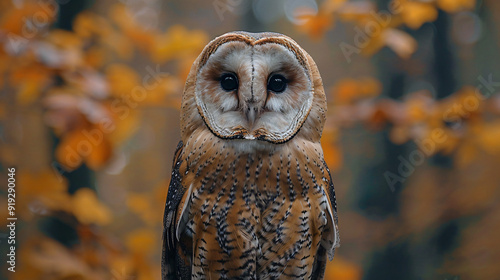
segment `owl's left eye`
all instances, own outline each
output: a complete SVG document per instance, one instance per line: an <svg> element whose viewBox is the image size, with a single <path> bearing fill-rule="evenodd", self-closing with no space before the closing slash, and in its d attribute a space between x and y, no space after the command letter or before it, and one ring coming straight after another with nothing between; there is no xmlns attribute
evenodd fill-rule
<svg viewBox="0 0 500 280"><path fill-rule="evenodd" d="M283 76L279 74L273 74L269 79L267 87L268 89L276 93L281 93L286 90L288 80Z"/></svg>
<svg viewBox="0 0 500 280"><path fill-rule="evenodd" d="M226 91L232 91L238 89L238 79L235 74L231 73L224 73L220 79L220 83L222 88Z"/></svg>

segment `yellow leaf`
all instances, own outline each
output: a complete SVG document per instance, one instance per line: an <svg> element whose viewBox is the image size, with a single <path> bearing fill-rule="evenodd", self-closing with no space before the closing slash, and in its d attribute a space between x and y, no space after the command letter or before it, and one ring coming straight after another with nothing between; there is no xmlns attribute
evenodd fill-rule
<svg viewBox="0 0 500 280"><path fill-rule="evenodd" d="M114 146L121 144L125 140L130 138L132 134L136 132L140 124L140 111L137 110L132 106L127 105L125 100L118 104L117 108L124 111L117 112L113 115L114 125L114 129L109 133L106 136L110 143ZM136 106L142 105L145 101L135 102ZM133 98L129 98L129 100L133 100ZM113 109L110 110L113 111Z"/></svg>
<svg viewBox="0 0 500 280"><path fill-rule="evenodd" d="M11 73L9 82L15 86L22 86L29 82L37 85L40 87L49 82L50 79L53 73L53 71L42 65L38 63L24 63L20 65L12 65L13 69Z"/></svg>
<svg viewBox="0 0 500 280"><path fill-rule="evenodd" d="M87 225L90 224L94 224L103 225L108 224L111 220L111 214L108 208L97 199L95 192L88 188L81 188L74 194L72 199L73 207L73 213L78 220L83 224Z"/></svg>
<svg viewBox="0 0 500 280"><path fill-rule="evenodd" d="M299 30L304 33L308 34L312 39L318 40L322 38L327 31L333 27L333 15L329 13L319 13L315 15L303 15L299 17L304 23L299 26Z"/></svg>
<svg viewBox="0 0 500 280"><path fill-rule="evenodd" d="M68 170L72 170L78 167L85 161L90 168L95 169L102 167L110 158L112 154L112 148L107 138L107 135L95 126L82 126L71 131L65 134L56 149L55 154L56 159Z"/></svg>
<svg viewBox="0 0 500 280"><path fill-rule="evenodd" d="M389 139L394 143L400 145L406 143L410 138L409 131L409 127L404 125L399 125L401 126L394 126L390 131L389 135Z"/></svg>
<svg viewBox="0 0 500 280"><path fill-rule="evenodd" d="M324 131L323 133L321 142L325 160L328 166L332 170L336 170L341 166L342 162L342 155L340 149L337 145L336 140L336 135L335 131Z"/></svg>
<svg viewBox="0 0 500 280"><path fill-rule="evenodd" d="M50 2L40 1L24 1L14 7L6 12L2 11L2 17L0 20L0 30L2 30L4 34L17 35L21 35L25 31L28 20L26 19L31 19L35 20L35 24L40 24L44 23L49 24L54 20L57 10L52 7ZM36 30L39 32L34 32L30 29L29 34L31 38L42 30ZM31 2L29 3L23 3L25 2Z"/></svg>
<svg viewBox="0 0 500 280"><path fill-rule="evenodd" d="M155 77L156 81L153 85L152 89L148 90L147 98L142 103L149 105L165 105L170 106L175 108L179 108L181 102L178 100L181 96L183 84L177 77L171 76L166 76L164 77Z"/></svg>
<svg viewBox="0 0 500 280"><path fill-rule="evenodd" d="M174 25L164 34L156 36L154 45L152 49L152 58L156 63L161 63L174 58L181 58L185 56L189 56L194 53L199 54L208 41L208 37L205 32L197 30L190 31L180 25Z"/></svg>
<svg viewBox="0 0 500 280"><path fill-rule="evenodd" d="M159 219L160 221L163 214L163 209L166 197L166 193L168 189L168 182L162 182L157 186L153 192L149 193L142 193L144 194L134 193L130 194L127 199L127 205L133 213L136 213L143 221L149 225L153 226L157 224Z"/></svg>
<svg viewBox="0 0 500 280"><path fill-rule="evenodd" d="M85 161L88 167L94 170L104 166L112 156L113 152L111 144L107 140L103 133L101 133L103 139L97 143L91 143L92 147L92 151L85 157Z"/></svg>
<svg viewBox="0 0 500 280"><path fill-rule="evenodd" d="M431 112L429 110L431 109L429 105L429 99L425 95L417 94L419 93L414 93L406 100L405 104L406 110L408 114L408 120L411 123L415 123L422 122L428 118Z"/></svg>
<svg viewBox="0 0 500 280"><path fill-rule="evenodd" d="M345 4L347 0L326 0L328 1L324 1L322 5L320 10L327 13L331 13L336 11L340 8Z"/></svg>
<svg viewBox="0 0 500 280"><path fill-rule="evenodd" d="M26 195L41 195L45 193L50 193L57 192L66 191L66 187L64 181L60 180L54 172L54 170L46 170L39 172L19 172L19 181L23 188L20 188L21 194Z"/></svg>
<svg viewBox="0 0 500 280"><path fill-rule="evenodd" d="M362 277L362 269L357 265L353 263L347 261L337 256L336 256L334 261L328 263L325 272L325 279L340 280L360 280Z"/></svg>
<svg viewBox="0 0 500 280"><path fill-rule="evenodd" d="M337 13L339 18L344 21L353 21L360 25L364 26L369 22L373 22L374 18L372 12L376 10L376 6L370 1L349 1L344 3L338 8Z"/></svg>
<svg viewBox="0 0 500 280"><path fill-rule="evenodd" d="M348 104L362 98L368 98L377 96L381 93L382 89L381 83L377 80L373 78L369 77L365 77L358 80L349 78L341 80L334 86L333 90L333 94L335 98L335 102L339 104Z"/></svg>
<svg viewBox="0 0 500 280"><path fill-rule="evenodd" d="M459 146L461 138L457 136L455 132L449 128L445 127L441 123L441 127L436 127L428 132L425 138L419 139L421 141L425 141L425 139L442 139L439 141L434 141L436 146L434 151L435 153L440 152L446 155L448 155L455 151ZM439 132L439 137L435 137L437 132Z"/></svg>
<svg viewBox="0 0 500 280"><path fill-rule="evenodd" d="M101 38L108 36L113 32L113 28L109 22L105 18L90 12L85 11L78 14L74 21L73 26L74 31L79 37L86 38L96 35Z"/></svg>
<svg viewBox="0 0 500 280"><path fill-rule="evenodd" d="M92 46L85 52L84 57L85 62L91 67L95 69L98 69L102 66L106 60L106 53L104 49L100 47L96 46Z"/></svg>
<svg viewBox="0 0 500 280"><path fill-rule="evenodd" d="M151 220L152 213L151 204L151 200L149 196L145 194L132 194L128 197L127 201L127 205L131 210L133 212L140 216L144 221L148 221Z"/></svg>
<svg viewBox="0 0 500 280"><path fill-rule="evenodd" d="M333 89L333 93L335 97L335 99L338 103L343 104L351 102L354 98L358 96L358 87L357 82L353 79L344 79L337 83Z"/></svg>
<svg viewBox="0 0 500 280"><path fill-rule="evenodd" d="M25 241L20 249L19 258L23 260L19 267L13 275L14 280L34 279L77 280L100 280L109 279L103 273L87 264L73 251L56 241L45 237L33 237L30 232L31 239Z"/></svg>
<svg viewBox="0 0 500 280"><path fill-rule="evenodd" d="M20 203L19 208L23 211L30 210L23 213L28 218L35 214L42 214L47 212L47 210L54 211L70 211L71 208L70 197L67 191L67 183L64 177L58 174L56 169L51 170L45 170L38 173L19 173L19 185L23 187L19 187L19 195L23 197L23 199Z"/></svg>
<svg viewBox="0 0 500 280"><path fill-rule="evenodd" d="M476 3L476 0L437 0L437 5L443 10L450 13L454 13L465 9L473 9Z"/></svg>
<svg viewBox="0 0 500 280"><path fill-rule="evenodd" d="M401 15L405 24L409 27L413 29L417 29L421 27L424 23L433 21L437 19L438 14L436 9L434 5L429 3L416 2L412 1L407 1L402 4L402 10Z"/></svg>
<svg viewBox="0 0 500 280"><path fill-rule="evenodd" d="M131 95L133 89L137 86L139 86L139 76L135 70L124 64L113 64L108 66L106 70L106 77L108 81L110 91L113 96L118 97L127 95Z"/></svg>
<svg viewBox="0 0 500 280"><path fill-rule="evenodd" d="M114 21L123 31L124 35L128 37L132 43L136 44L139 48L149 51L153 47L154 41L154 34L150 31L141 26L139 22L136 21L126 6L119 4L114 4L110 10L110 16Z"/></svg>
<svg viewBox="0 0 500 280"><path fill-rule="evenodd" d="M381 94L382 90L382 86L381 82L374 78L370 77L364 77L359 79L358 84L360 96L365 97L375 97Z"/></svg>
<svg viewBox="0 0 500 280"><path fill-rule="evenodd" d="M158 240L158 233L149 229L140 229L132 232L127 235L126 239L126 243L129 250L134 253L141 254L146 254L155 248L156 240Z"/></svg>
<svg viewBox="0 0 500 280"><path fill-rule="evenodd" d="M103 36L102 39L105 46L107 46L112 53L117 53L118 57L124 60L128 60L132 57L134 49L132 45L130 40L121 33L117 32L118 31L114 31L107 35L108 36Z"/></svg>
<svg viewBox="0 0 500 280"><path fill-rule="evenodd" d="M386 29L383 29L379 32L377 32L368 37L368 43L361 48L361 53L366 56L370 56L376 53L385 46L386 46L385 33Z"/></svg>
<svg viewBox="0 0 500 280"><path fill-rule="evenodd" d="M493 154L497 154L500 153L500 120L495 122L482 125L480 129L476 130L476 134L477 140L480 146L486 151Z"/></svg>
<svg viewBox="0 0 500 280"><path fill-rule="evenodd" d="M56 30L51 31L47 37L46 36L46 40L54 46L61 48L67 48L80 49L82 46L82 41L75 33L63 30L58 29L54 29Z"/></svg>
<svg viewBox="0 0 500 280"><path fill-rule="evenodd" d="M37 82L31 81L27 81L25 84L21 85L19 90L17 93L17 98L20 105L28 105L33 103L37 98L40 94L40 86Z"/></svg>
<svg viewBox="0 0 500 280"><path fill-rule="evenodd" d="M456 156L456 161L459 166L462 167L468 166L471 163L476 159L478 152L477 147L473 144L468 141L463 142L458 148Z"/></svg>

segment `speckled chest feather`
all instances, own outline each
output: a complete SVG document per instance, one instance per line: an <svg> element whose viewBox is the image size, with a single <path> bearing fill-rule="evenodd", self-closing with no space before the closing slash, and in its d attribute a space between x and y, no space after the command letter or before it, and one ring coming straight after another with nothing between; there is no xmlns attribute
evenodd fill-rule
<svg viewBox="0 0 500 280"><path fill-rule="evenodd" d="M187 142L179 157L179 169L180 183L183 187L181 204L187 208L183 215L178 211L174 219L179 228L179 240L184 241L183 246L177 247L179 267L183 267L195 279L232 279L236 278L253 279L308 279L323 275L322 266L326 261L326 250L332 244L321 244L335 241L324 237L331 234L334 228L327 228L327 219L329 206L335 211L336 205L330 205L330 201L334 201L334 193L329 193L331 179L318 145L303 142L299 145L293 142L266 149L249 152L241 151L238 146L248 144L243 140L233 140L238 143L229 143L219 140L214 136L209 135Z"/></svg>

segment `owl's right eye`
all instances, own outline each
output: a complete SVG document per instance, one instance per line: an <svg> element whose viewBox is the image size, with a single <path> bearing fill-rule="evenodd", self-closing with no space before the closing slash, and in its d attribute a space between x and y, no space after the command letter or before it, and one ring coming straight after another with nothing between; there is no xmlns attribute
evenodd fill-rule
<svg viewBox="0 0 500 280"><path fill-rule="evenodd" d="M237 76L235 74L231 73L226 73L221 76L220 81L221 87L226 91L233 91L237 89L238 89L238 85L239 85Z"/></svg>

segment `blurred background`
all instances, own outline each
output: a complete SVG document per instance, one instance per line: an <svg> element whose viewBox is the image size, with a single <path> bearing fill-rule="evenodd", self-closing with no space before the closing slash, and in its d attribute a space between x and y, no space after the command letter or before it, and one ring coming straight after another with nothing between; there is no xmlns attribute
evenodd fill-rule
<svg viewBox="0 0 500 280"><path fill-rule="evenodd" d="M326 279L354 280L359 279L497 279L500 274L500 118L500 57L499 53L500 1L490 0L253 0L168 1L152 0L0 0L0 160L1 174L0 245L2 249L0 279L89 279L138 280L160 279L161 225L173 154L179 139L179 105L184 82L191 65L206 43L217 35L233 30L272 31L287 34L309 52L319 66L329 103L329 114L322 141L327 163L332 170L338 201L341 244L333 261L328 264ZM9 167L16 167L17 260L15 274L7 270L7 184Z"/></svg>

